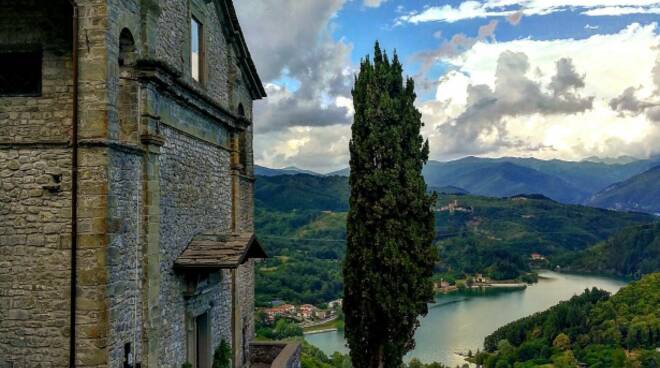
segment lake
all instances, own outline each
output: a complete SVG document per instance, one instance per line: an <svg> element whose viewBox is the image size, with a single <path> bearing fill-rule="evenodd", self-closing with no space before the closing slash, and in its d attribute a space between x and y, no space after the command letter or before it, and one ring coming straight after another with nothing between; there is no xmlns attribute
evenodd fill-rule
<svg viewBox="0 0 660 368"><path fill-rule="evenodd" d="M406 362L414 357L425 363L437 361L454 367L466 363L456 352L467 353L470 349L474 352L483 345L484 338L498 328L510 322L546 309L583 291L587 288L596 287L614 293L627 284L624 280L595 276L570 274L541 271L539 282L522 290L488 290L484 292L469 291L437 296L436 303L430 306L428 315L421 320L421 325L415 334L416 348L406 356ZM347 352L342 332L334 331L316 334L305 335L305 339L328 354L338 351L343 353Z"/></svg>

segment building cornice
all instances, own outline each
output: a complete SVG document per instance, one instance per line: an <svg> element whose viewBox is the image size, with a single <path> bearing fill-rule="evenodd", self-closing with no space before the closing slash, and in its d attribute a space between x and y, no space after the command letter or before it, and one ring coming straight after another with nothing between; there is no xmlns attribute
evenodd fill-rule
<svg viewBox="0 0 660 368"><path fill-rule="evenodd" d="M253 122L232 112L207 95L203 90L185 81L177 70L163 61L151 59L141 59L137 61L135 68L139 79L146 82L155 84L158 88L158 92L165 93L177 101L210 118L220 124L223 124L234 130L244 130Z"/></svg>

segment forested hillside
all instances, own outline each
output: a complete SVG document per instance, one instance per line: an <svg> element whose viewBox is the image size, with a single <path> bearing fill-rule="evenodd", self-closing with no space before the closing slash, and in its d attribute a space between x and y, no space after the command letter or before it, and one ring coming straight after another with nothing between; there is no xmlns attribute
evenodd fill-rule
<svg viewBox="0 0 660 368"><path fill-rule="evenodd" d="M623 228L653 222L655 217L638 213L623 213L573 205L565 205L540 196L522 196L510 198L493 198L468 195L440 195L436 207L436 240L441 256L436 272L456 278L464 274L480 272L497 279L514 278L529 270L529 255L535 251L545 256L556 256L585 249L608 238ZM297 175L266 178L259 177L257 183L256 229L259 237L271 258L258 265L257 298L261 304L277 299L294 302L323 303L341 296L341 281L339 265L344 253L347 194L342 194L344 178Z"/></svg>
<svg viewBox="0 0 660 368"><path fill-rule="evenodd" d="M583 251L565 254L553 260L555 264L569 270L584 272L593 272L635 278L647 273L660 271L660 223L653 225L645 225L628 228L621 230L605 241L599 243Z"/></svg>
<svg viewBox="0 0 660 368"><path fill-rule="evenodd" d="M347 177L334 176L326 177L302 174L282 175L269 177L263 176L257 176L255 195L255 201L257 209L264 209L281 211L300 210L321 210L346 211L348 207L349 190Z"/></svg>
<svg viewBox="0 0 660 368"><path fill-rule="evenodd" d="M483 272L496 279L512 278L527 270L531 253L538 253L546 257L559 255L578 250L582 250L598 242L606 239L624 227L653 222L654 218L646 214L616 212L575 205L565 205L539 196L518 196L504 199L474 196L450 196L439 196L436 218L437 234L441 257L440 272L467 273Z"/></svg>
<svg viewBox="0 0 660 368"><path fill-rule="evenodd" d="M660 272L645 276L640 280L625 287L611 298L607 292L595 289L587 290L582 294L559 304L547 310L505 325L486 338L484 344L486 351L476 356L475 362L487 368L512 367L528 368L535 367L576 367L580 364L593 368L638 367L660 367L660 353L656 349L660 342Z"/></svg>

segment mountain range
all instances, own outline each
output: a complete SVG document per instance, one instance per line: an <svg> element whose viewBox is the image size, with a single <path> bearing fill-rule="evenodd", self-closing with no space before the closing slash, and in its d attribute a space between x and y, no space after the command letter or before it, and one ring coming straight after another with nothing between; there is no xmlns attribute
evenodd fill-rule
<svg viewBox="0 0 660 368"><path fill-rule="evenodd" d="M657 213L660 206L660 185L658 180L659 170L651 170L660 165L660 155L648 159L636 160L630 157L623 157L615 159L603 159L591 158L581 161L543 160L532 158L517 158L513 157L495 158L468 157L452 161L429 161L425 167L423 172L430 189L441 188L451 188L457 193L461 192L496 197L505 197L521 194L541 194L559 202L571 204L584 204L606 208ZM276 169L257 167L255 173L259 176L268 176L306 174L320 177L349 176L349 169L340 170L324 175L296 168Z"/></svg>
<svg viewBox="0 0 660 368"><path fill-rule="evenodd" d="M591 206L620 210L636 211L660 214L660 165L649 170L634 176L622 182L616 183L597 193L588 200L587 204Z"/></svg>

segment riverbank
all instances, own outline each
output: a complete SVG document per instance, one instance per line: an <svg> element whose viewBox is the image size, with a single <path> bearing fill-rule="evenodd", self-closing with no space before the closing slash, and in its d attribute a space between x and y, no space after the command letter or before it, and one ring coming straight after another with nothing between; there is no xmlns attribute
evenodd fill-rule
<svg viewBox="0 0 660 368"><path fill-rule="evenodd" d="M338 328L330 328L326 329L314 330L308 331L304 331L303 333L304 335L308 335L324 333L338 331Z"/></svg>
<svg viewBox="0 0 660 368"><path fill-rule="evenodd" d="M323 322L318 324L303 327L303 333L308 334L333 331L337 331L341 327L340 325L344 323L341 321L335 317L335 318Z"/></svg>
<svg viewBox="0 0 660 368"><path fill-rule="evenodd" d="M537 283L539 279L539 275L536 273L528 273L516 279L504 280L493 280L478 274L462 279L458 279L452 285L442 279L434 282L435 286L435 292L439 294L448 294L463 290L474 290L494 288L503 289L523 289L530 285Z"/></svg>

